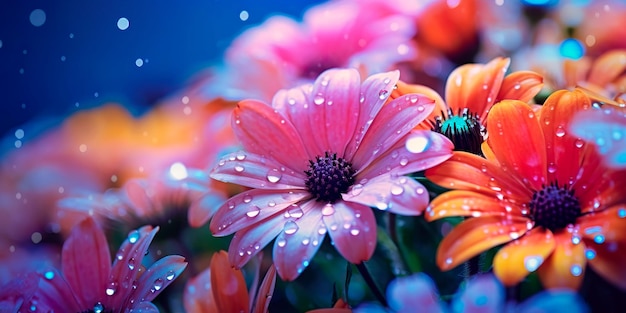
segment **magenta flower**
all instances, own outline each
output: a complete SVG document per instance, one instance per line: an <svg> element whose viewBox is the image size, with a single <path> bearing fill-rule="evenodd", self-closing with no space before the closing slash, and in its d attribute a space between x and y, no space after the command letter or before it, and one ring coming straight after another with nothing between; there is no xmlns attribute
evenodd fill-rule
<svg viewBox="0 0 626 313"><path fill-rule="evenodd" d="M53 269L45 270L41 273L39 289L32 298L28 308L34 312L128 312L135 310L142 312L158 312L158 309L150 302L183 271L187 264L181 256L174 255L165 257L157 261L146 270L142 265L142 260L158 228L146 226L131 232L117 253L112 266L107 241L102 229L89 217L73 228L70 235L63 245L62 256L62 274Z"/></svg>
<svg viewBox="0 0 626 313"><path fill-rule="evenodd" d="M225 54L225 66L217 81L211 82L210 86L216 95L232 99L254 98L269 101L278 90L313 82L325 70L337 67L349 67L358 68L362 74L370 74L391 70L395 64L415 58L416 54L414 44L411 40L415 32L414 21L408 16L398 14L389 9L383 9L381 5L363 5L356 1L333 1L315 6L307 10L301 22L282 16L273 16L261 25L248 30L236 38Z"/></svg>
<svg viewBox="0 0 626 313"><path fill-rule="evenodd" d="M272 256L278 273L283 279L292 280L307 266L328 232L340 254L349 261L357 264L370 258L376 245L376 223L371 207L404 215L420 215L429 203L428 191L419 183L403 174L425 170L450 158L453 145L445 136L429 131L413 130L435 107L434 101L417 94L409 94L384 104L399 78L399 71L372 75L361 84L359 73L353 69L333 69L322 73L315 83L288 90L281 90L275 96L271 106L256 100L241 101L233 113L232 126L244 149L222 159L211 173L212 178L253 188L231 198L218 209L209 226L214 235L223 236L236 233L229 248L229 259L234 266L241 267L263 247L276 237Z"/></svg>

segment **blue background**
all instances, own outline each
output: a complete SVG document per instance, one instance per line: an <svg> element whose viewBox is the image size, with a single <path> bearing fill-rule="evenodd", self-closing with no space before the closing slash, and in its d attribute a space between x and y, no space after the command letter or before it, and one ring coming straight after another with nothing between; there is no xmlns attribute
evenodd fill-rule
<svg viewBox="0 0 626 313"><path fill-rule="evenodd" d="M0 13L0 135L8 142L18 128L24 129L25 141L43 129L58 124L62 118L78 110L97 106L109 101L120 102L136 113L140 113L159 99L180 88L199 71L220 62L223 53L233 38L245 29L259 24L273 14L283 14L300 19L305 9L322 0L292 1L231 1L206 0L200 1L153 1L143 0L121 1L87 1L71 0L49 1L25 1L11 0L2 2ZM45 23L37 28L30 20L31 12L37 9L44 10L46 17ZM116 24L121 17L128 18L130 26L122 32ZM250 17L243 22L239 15L245 9ZM140 58L145 63L139 68L134 62Z"/></svg>

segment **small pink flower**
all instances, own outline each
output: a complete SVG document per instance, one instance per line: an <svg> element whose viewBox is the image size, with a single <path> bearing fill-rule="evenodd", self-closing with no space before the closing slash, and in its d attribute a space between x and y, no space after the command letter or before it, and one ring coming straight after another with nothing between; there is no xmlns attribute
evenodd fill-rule
<svg viewBox="0 0 626 313"><path fill-rule="evenodd" d="M232 126L244 149L222 159L211 173L212 178L253 188L233 197L220 207L211 222L210 227L215 236L224 236L236 232L229 249L229 257L232 264L239 268L275 237L273 259L278 273L283 279L292 280L307 266L328 233L342 257L353 263L359 263L371 257L376 244L376 224L371 207L404 215L420 215L429 203L428 191L414 179L402 175L424 170L442 162L451 156L453 144L442 135L426 130L413 130L435 107L434 101L418 94L408 94L385 104L399 77L399 71L377 74L369 77L362 83L358 72L353 69L333 69L325 72L312 84L277 92L271 106L261 101L247 100L240 102L233 115Z"/></svg>
<svg viewBox="0 0 626 313"><path fill-rule="evenodd" d="M414 23L410 17L393 13L391 9L380 10L381 6L362 5L356 1L333 1L312 7L305 14L301 23L284 16L273 16L259 26L250 29L239 36L225 53L225 62L224 73L218 75L221 80L211 83L211 87L217 95L233 99L253 98L269 101L278 90L312 82L324 70L336 67L349 67L358 68L362 74L370 74L390 70L397 62L412 60L416 55L411 39L415 32Z"/></svg>
<svg viewBox="0 0 626 313"><path fill-rule="evenodd" d="M158 228L146 226L131 232L116 254L113 265L111 263L109 247L102 229L89 217L73 228L70 235L63 245L62 256L62 273L52 269L44 270L41 274L39 289L32 298L29 309L34 312L128 312L135 309L144 312L159 312L151 301L183 271L187 264L181 256L174 255L165 257L157 261L146 270L142 265L142 260Z"/></svg>

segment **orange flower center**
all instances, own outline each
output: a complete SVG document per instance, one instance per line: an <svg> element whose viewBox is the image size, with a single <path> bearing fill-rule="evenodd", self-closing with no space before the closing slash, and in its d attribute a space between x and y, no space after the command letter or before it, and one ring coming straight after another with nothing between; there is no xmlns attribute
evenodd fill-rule
<svg viewBox="0 0 626 313"><path fill-rule="evenodd" d="M536 226L544 227L552 231L560 230L575 222L581 213L581 205L573 190L569 190L566 185L559 187L557 183L553 183L545 186L540 190L535 192L529 204L530 210L530 218L534 221Z"/></svg>
<svg viewBox="0 0 626 313"><path fill-rule="evenodd" d="M481 144L484 142L485 128L481 123L478 115L470 112L467 108L455 114L449 108L446 115L443 111L441 116L437 116L434 121L431 121L433 131L443 134L453 142L455 151L463 151L482 156Z"/></svg>
<svg viewBox="0 0 626 313"><path fill-rule="evenodd" d="M354 184L356 171L353 168L351 163L342 158L337 157L336 153L331 154L327 151L323 157L317 156L315 161L309 161L309 170L305 171L307 177L305 184L311 194L319 201L333 203L342 198L341 194L347 192L350 186Z"/></svg>

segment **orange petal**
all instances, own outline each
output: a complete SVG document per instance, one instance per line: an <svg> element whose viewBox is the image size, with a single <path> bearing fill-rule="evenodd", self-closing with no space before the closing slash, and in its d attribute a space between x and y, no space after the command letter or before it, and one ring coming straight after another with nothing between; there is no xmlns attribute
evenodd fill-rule
<svg viewBox="0 0 626 313"><path fill-rule="evenodd" d="M537 73L530 71L517 71L506 76L503 81L499 93L497 97L496 102L501 100L508 99L521 100L519 101L527 102L531 101L543 87L543 76Z"/></svg>
<svg viewBox="0 0 626 313"><path fill-rule="evenodd" d="M525 181L535 190L541 189L543 184L547 183L546 178L546 165L545 140L538 120L532 108L526 103L516 100L504 100L494 106L489 114L487 126L488 137L487 141L504 170Z"/></svg>
<svg viewBox="0 0 626 313"><path fill-rule="evenodd" d="M486 141L481 144L481 149L486 159L494 163L499 165L498 161L490 146L488 145Z"/></svg>
<svg viewBox="0 0 626 313"><path fill-rule="evenodd" d="M413 84L408 84L401 81L398 81L396 85L397 87L393 92L389 99L395 99L407 94L415 93L424 95L429 98L435 101L435 107L429 116L421 123L415 129L431 129L431 124L427 121L432 121L436 116L440 116L447 111L447 105L439 94L434 90L426 86Z"/></svg>
<svg viewBox="0 0 626 313"><path fill-rule="evenodd" d="M574 60L566 59L563 64L563 70L565 82L565 87L573 87L578 86L581 82L585 82L588 73L591 66L591 61L588 57L584 57L578 60Z"/></svg>
<svg viewBox="0 0 626 313"><path fill-rule="evenodd" d="M566 90L560 90L551 94L546 100L541 111L540 123L545 138L548 175L548 181L552 182L556 181L561 184L573 185L577 175L581 168L582 158L584 151L589 146L579 138L575 137L569 133L569 124L575 113L591 108L591 103L589 99L582 91L576 90L571 92Z"/></svg>
<svg viewBox="0 0 626 313"><path fill-rule="evenodd" d="M554 249L555 243L552 233L542 227L537 227L527 232L523 237L508 244L498 251L494 258L493 263L494 273L505 286L513 286L519 283L530 273L534 271L541 266L544 261Z"/></svg>
<svg viewBox="0 0 626 313"><path fill-rule="evenodd" d="M228 254L224 251L219 251L213 255L210 264L210 279L214 297L220 312L249 312L249 297L245 281L241 271L232 267L228 259Z"/></svg>
<svg viewBox="0 0 626 313"><path fill-rule="evenodd" d="M274 266L271 266L268 270L256 296L256 302L253 309L253 313L267 313L268 309L274 290L276 279L276 270Z"/></svg>
<svg viewBox="0 0 626 313"><path fill-rule="evenodd" d="M517 215L521 216L521 211L520 207L511 205L494 197L471 191L459 190L455 190L441 194L433 200L427 210L425 217L429 222L440 218L456 216L464 216L475 217L496 215L501 216L508 214Z"/></svg>
<svg viewBox="0 0 626 313"><path fill-rule="evenodd" d="M545 289L560 288L567 288L577 290L581 285L584 275L584 270L586 265L585 252L585 244L581 243L579 238L573 237L572 233L562 230L554 234L554 240L556 244L553 252L542 265L538 271L539 277Z"/></svg>
<svg viewBox="0 0 626 313"><path fill-rule="evenodd" d="M508 242L524 234L528 229L529 220L525 218L514 217L486 216L484 217L470 218L457 226L441 241L437 253L437 264L441 270L449 270L468 260L472 257L495 246Z"/></svg>
<svg viewBox="0 0 626 313"><path fill-rule="evenodd" d="M188 280L185 289L183 299L184 307L186 312L218 313L220 312L214 299L210 278L210 268L208 268L198 275Z"/></svg>
<svg viewBox="0 0 626 313"><path fill-rule="evenodd" d="M588 81L589 82L601 87L606 87L611 82L618 78L626 69L626 50L613 50L605 53L596 59L592 66Z"/></svg>
<svg viewBox="0 0 626 313"><path fill-rule="evenodd" d="M589 240L584 240L584 242L587 247L586 255L590 266L593 270L609 282L624 291L626 291L626 266L623 265L626 264L626 242L623 241L599 244Z"/></svg>
<svg viewBox="0 0 626 313"><path fill-rule="evenodd" d="M609 243L615 241L626 242L626 209L622 203L609 208L600 212L596 212L584 215L577 220L578 231L581 236L591 241L601 244L605 242Z"/></svg>
<svg viewBox="0 0 626 313"><path fill-rule="evenodd" d="M520 203L526 203L531 199L532 191L527 188L513 177L507 173L503 171L498 163L491 162L473 154L465 152L454 151L452 157L443 163L426 171L426 177L435 183L450 189L461 189L479 192L497 198L505 198Z"/></svg>
<svg viewBox="0 0 626 313"><path fill-rule="evenodd" d="M466 108L471 112L479 115L481 121L485 121L488 112L495 102L503 81L506 70L510 63L510 59L506 58L496 58L484 65L480 64L470 64L462 65L451 73L446 84L445 98L450 109L455 113L460 110Z"/></svg>

